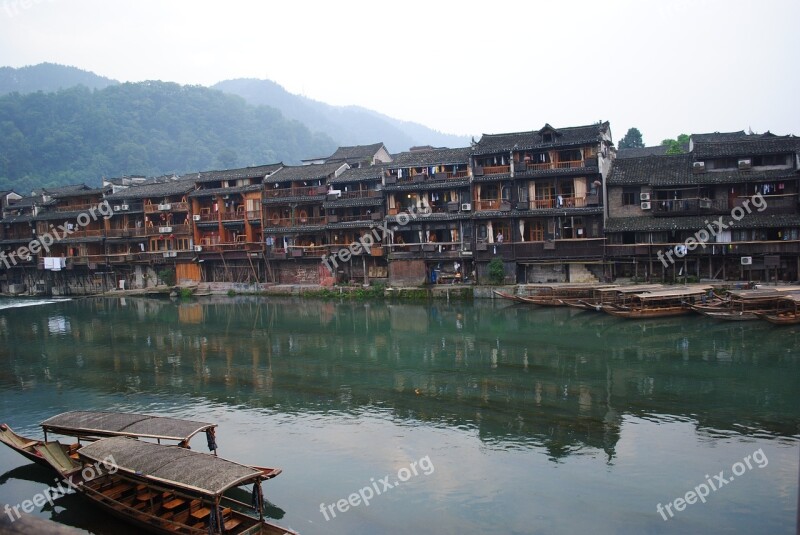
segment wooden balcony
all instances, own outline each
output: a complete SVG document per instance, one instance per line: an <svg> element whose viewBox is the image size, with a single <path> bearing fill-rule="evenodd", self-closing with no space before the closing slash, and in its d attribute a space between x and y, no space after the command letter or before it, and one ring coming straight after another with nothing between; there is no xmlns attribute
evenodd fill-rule
<svg viewBox="0 0 800 535"><path fill-rule="evenodd" d="M534 163L524 163L525 169L527 171L541 171L561 169L581 168L586 167L586 162L583 160L578 160L576 161L564 161L556 162ZM523 172L523 170L519 168L518 172Z"/></svg>
<svg viewBox="0 0 800 535"><path fill-rule="evenodd" d="M159 225L147 226L145 232L147 236L171 234L186 234L192 231L191 225L185 224L167 224L163 225Z"/></svg>
<svg viewBox="0 0 800 535"><path fill-rule="evenodd" d="M463 256L463 249L464 245L460 242L429 242L425 243L397 244L388 245L384 245L383 248L389 251L389 259L425 259L440 260L457 259Z"/></svg>
<svg viewBox="0 0 800 535"><path fill-rule="evenodd" d="M98 203L81 204L65 205L59 205L54 208L54 212L64 212L85 211L87 212L93 209L96 211L98 204L103 201L98 201Z"/></svg>
<svg viewBox="0 0 800 535"><path fill-rule="evenodd" d="M486 261L498 256L506 260L528 260L533 261L553 259L597 259L602 258L604 250L604 238L590 238L586 239L567 239L538 242L516 242L490 243L478 240L475 256L477 260Z"/></svg>
<svg viewBox="0 0 800 535"><path fill-rule="evenodd" d="M353 191L341 191L334 200L358 199L371 198L381 197L382 193L381 191L373 190L355 190Z"/></svg>
<svg viewBox="0 0 800 535"><path fill-rule="evenodd" d="M189 210L189 202L167 202L169 203L144 204L144 211L146 214L160 212L185 212Z"/></svg>
<svg viewBox="0 0 800 535"><path fill-rule="evenodd" d="M517 209L530 210L539 210L575 208L583 208L587 206L587 197L585 196L580 197L570 196L571 197L562 196L560 202L558 198L542 199L537 199L526 202L517 202Z"/></svg>
<svg viewBox="0 0 800 535"><path fill-rule="evenodd" d="M502 165L498 166L483 166L483 174L486 175L502 174L506 173L510 173L510 165Z"/></svg>
<svg viewBox="0 0 800 535"><path fill-rule="evenodd" d="M382 219L384 215L380 212L376 212L371 214L343 215L337 215L335 214L327 216L327 223L338 223L362 221L369 225L373 221Z"/></svg>
<svg viewBox="0 0 800 535"><path fill-rule="evenodd" d="M326 216L314 217L303 217L296 215L294 219L290 218L275 217L269 216L267 218L263 223L264 227L283 228L289 228L305 226L324 225L328 222Z"/></svg>
<svg viewBox="0 0 800 535"><path fill-rule="evenodd" d="M650 201L654 216L680 216L722 213L729 211L729 203L727 199L685 198L687 199L663 200Z"/></svg>
<svg viewBox="0 0 800 535"><path fill-rule="evenodd" d="M277 200L284 198L311 196L324 196L327 192L327 186L304 186L302 187L278 188L266 188L263 193L264 202L268 202L271 200Z"/></svg>
<svg viewBox="0 0 800 535"><path fill-rule="evenodd" d="M476 200L473 204L473 209L476 211L511 211L511 202L498 199L491 199L489 200Z"/></svg>
<svg viewBox="0 0 800 535"><path fill-rule="evenodd" d="M145 228L140 227L138 228L113 228L106 231L106 237L113 238L140 237L146 236Z"/></svg>
<svg viewBox="0 0 800 535"><path fill-rule="evenodd" d="M244 207L240 207L242 208L235 211L231 211L219 212L219 219L222 221L231 221L244 220L245 216L245 212Z"/></svg>

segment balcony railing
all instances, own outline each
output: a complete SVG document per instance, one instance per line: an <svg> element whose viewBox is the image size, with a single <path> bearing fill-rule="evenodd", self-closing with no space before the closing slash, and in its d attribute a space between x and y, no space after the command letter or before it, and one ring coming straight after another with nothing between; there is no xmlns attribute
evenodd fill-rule
<svg viewBox="0 0 800 535"><path fill-rule="evenodd" d="M147 236L170 234L179 234L190 233L192 229L191 225L185 224L165 224L163 225L159 225L147 226L145 231Z"/></svg>
<svg viewBox="0 0 800 535"><path fill-rule="evenodd" d="M189 210L189 202L168 202L166 203L153 203L144 205L144 213L167 212L184 212Z"/></svg>
<svg viewBox="0 0 800 535"><path fill-rule="evenodd" d="M511 204L509 201L498 199L491 199L489 200L477 200L473 203L475 211L486 211L490 210L507 211L511 211Z"/></svg>
<svg viewBox="0 0 800 535"><path fill-rule="evenodd" d="M523 163L517 167L515 165L515 170L519 172L528 171L538 171L559 169L582 168L586 166L586 162L583 160L577 160L575 161L545 162L543 163Z"/></svg>
<svg viewBox="0 0 800 535"><path fill-rule="evenodd" d="M510 165L502 165L498 166L483 166L483 174L486 175L501 174L506 173L510 173Z"/></svg>
<svg viewBox="0 0 800 535"><path fill-rule="evenodd" d="M650 201L654 215L686 215L707 213L722 212L729 210L729 203L727 199L687 198L685 199L661 200Z"/></svg>
<svg viewBox="0 0 800 535"><path fill-rule="evenodd" d="M327 192L327 186L305 186L303 187L279 188L268 188L263 192L264 200L276 199L292 197L315 196L325 195Z"/></svg>
<svg viewBox="0 0 800 535"><path fill-rule="evenodd" d="M324 216L316 217L302 217L297 215L293 218L286 218L282 217L276 218L268 216L264 223L264 227L287 228L314 225L325 225L328 219Z"/></svg>
<svg viewBox="0 0 800 535"><path fill-rule="evenodd" d="M372 198L379 197L383 194L379 191L373 190L355 190L353 191L340 191L337 200L352 199Z"/></svg>
<svg viewBox="0 0 800 535"><path fill-rule="evenodd" d="M71 205L66 205L56 206L54 210L56 212L63 212L84 211L88 211L94 208L96 210L98 205L102 201L98 201L98 203L81 204Z"/></svg>
<svg viewBox="0 0 800 535"><path fill-rule="evenodd" d="M140 237L146 235L145 228L140 227L138 228L131 228L123 229L113 228L106 231L106 236L111 238L130 237Z"/></svg>
<svg viewBox="0 0 800 535"><path fill-rule="evenodd" d="M527 201L528 202L522 201L517 203L517 209L534 210L559 209L562 208L582 208L587 206L587 196L562 196L560 201L558 197L546 199L538 199Z"/></svg>
<svg viewBox="0 0 800 535"><path fill-rule="evenodd" d="M219 219L223 221L228 221L243 220L245 216L245 212L243 208L241 210L221 212L219 214Z"/></svg>
<svg viewBox="0 0 800 535"><path fill-rule="evenodd" d="M338 223L358 221L363 221L368 222L382 219L382 213L378 212L368 214L344 215L339 215L333 214L327 216L327 223Z"/></svg>
<svg viewBox="0 0 800 535"><path fill-rule="evenodd" d="M260 220L262 216L262 212L259 210L250 210L246 211L247 220Z"/></svg>

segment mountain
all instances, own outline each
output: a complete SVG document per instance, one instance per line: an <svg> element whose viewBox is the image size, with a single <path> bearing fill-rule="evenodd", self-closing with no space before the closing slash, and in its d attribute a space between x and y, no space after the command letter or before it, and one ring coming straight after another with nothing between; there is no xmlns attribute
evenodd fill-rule
<svg viewBox="0 0 800 535"><path fill-rule="evenodd" d="M302 122L312 130L322 132L337 140L343 145L353 145L366 144L382 141L391 152L399 152L407 150L412 146L423 145L458 147L468 146L470 137L446 134L431 129L421 124L397 120L371 110L355 106L334 106L298 95L290 93L277 83L269 80L247 79L234 79L220 82L211 87L227 93L235 94L255 105L267 105L277 108L287 117Z"/></svg>
<svg viewBox="0 0 800 535"><path fill-rule="evenodd" d="M43 63L19 68L5 67L0 67L0 95L16 92L25 94L39 91L52 92L77 86L84 86L90 89L102 89L109 86L118 84L120 82L73 67L50 63Z"/></svg>
<svg viewBox="0 0 800 535"><path fill-rule="evenodd" d="M252 106L239 97L203 87L161 82L121 83L93 91L81 86L50 93L10 94L0 97L0 188L26 192L36 187L56 186L76 182L99 185L102 176L178 174L201 170L230 168L276 162L297 163L311 155L329 155L338 146L328 135L313 133L301 123L284 118L278 110L264 106Z"/></svg>

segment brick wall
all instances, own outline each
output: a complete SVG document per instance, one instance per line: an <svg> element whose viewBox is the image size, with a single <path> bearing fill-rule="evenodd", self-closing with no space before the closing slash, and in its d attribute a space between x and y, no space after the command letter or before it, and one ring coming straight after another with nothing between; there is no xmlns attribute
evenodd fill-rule
<svg viewBox="0 0 800 535"><path fill-rule="evenodd" d="M317 259L312 262L294 261L283 261L276 269L277 279L280 284L320 284L321 280L320 273L321 265Z"/></svg>

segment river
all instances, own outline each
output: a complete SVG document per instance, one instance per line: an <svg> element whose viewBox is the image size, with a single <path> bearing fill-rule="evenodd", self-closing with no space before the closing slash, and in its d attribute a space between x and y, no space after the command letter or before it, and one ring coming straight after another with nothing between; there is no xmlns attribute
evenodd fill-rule
<svg viewBox="0 0 800 535"><path fill-rule="evenodd" d="M62 301L0 300L0 419L22 434L40 437L39 421L66 410L118 410L184 417L220 423L216 438L223 457L255 465L283 467L284 473L263 485L271 518L304 534L497 533L796 533L800 431L800 328L778 327L762 322L720 322L697 316L635 322L592 312L530 307L490 301L416 303L372 301L344 302L238 296L179 301L138 298L91 298ZM4 447L0 451L0 502L15 505L45 489L53 476ZM71 494L31 513L98 534L135 533ZM206 451L204 437L192 441L193 450Z"/></svg>

